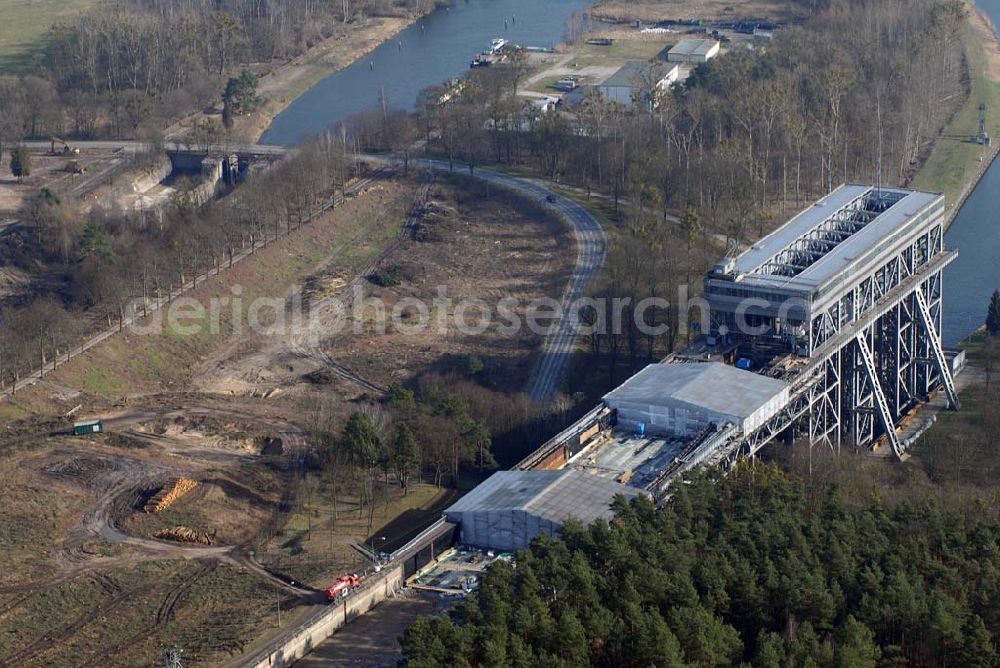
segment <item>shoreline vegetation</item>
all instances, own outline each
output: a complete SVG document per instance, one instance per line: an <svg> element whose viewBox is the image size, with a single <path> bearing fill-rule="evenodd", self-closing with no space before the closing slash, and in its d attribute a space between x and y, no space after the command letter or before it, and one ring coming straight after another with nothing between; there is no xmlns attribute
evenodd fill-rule
<svg viewBox="0 0 1000 668"><path fill-rule="evenodd" d="M257 110L236 120L233 135L251 142L257 142L265 134L273 120L313 87L325 79L351 66L435 10L437 6L429 12L405 17L373 17L365 19L365 27L329 37L288 62L277 66L261 75L258 94L267 101ZM174 137L204 120L221 118L221 113L196 112L167 128L167 137Z"/></svg>
<svg viewBox="0 0 1000 668"><path fill-rule="evenodd" d="M119 6L81 2L78 13L54 15L47 32L38 34L34 51L0 52L8 60L25 62L24 66L6 68L0 78L0 136L8 141L56 136L71 140L138 139L156 145L190 131L190 138L226 135L233 139L256 140L271 118L319 80L358 60L440 5L443 0L401 0L390 4L379 0L361 0L332 4L315 3L310 0L287 0L266 10L250 0L235 0L219 11L203 4L123 3ZM245 107L226 104L227 90L242 77L260 91Z"/></svg>
<svg viewBox="0 0 1000 668"><path fill-rule="evenodd" d="M991 105L991 132L996 126L996 108L1000 108L1000 43L986 16L969 1L961 3L969 10L958 32L967 55L961 71L969 80L955 95L962 95L964 100L949 117L941 116L942 130L923 140L925 151L914 151L913 163L922 162L903 171L914 175L909 182L917 188L945 190L951 203L958 203L960 194L974 188L982 164L982 148L967 141L975 129L980 101L998 99L997 106ZM423 16L415 13L408 17L366 19L364 29L351 42L351 48L345 48L342 34L336 34L321 41L291 61L261 77L261 95L268 100L259 110L238 119L243 124L233 129L257 137L265 130L271 118L289 105L316 82L352 63ZM114 272L108 269L108 278L103 278L102 262L91 262L95 268L82 267L98 278L88 278L98 296L114 291L103 285ZM670 206L669 194L682 184L675 175L657 186L663 188L662 208ZM462 163L470 158L462 152L473 151L475 160L486 159L478 147L455 144L452 148ZM749 197L762 188L764 202L768 199L767 184L747 184ZM678 223L666 214L659 232L669 234ZM448 118L435 119L454 132L463 129L464 120L455 127ZM950 183L939 182L936 174L958 174ZM730 214L722 209L719 221L704 221L718 227ZM614 193L615 200L628 195L627 188ZM668 169L672 164L649 165L650 169ZM738 235L747 231L722 229L718 231ZM697 236L706 234L698 231L691 233L690 247ZM688 277L698 267L685 267L684 271ZM704 248L701 253L715 254L716 248ZM714 84L710 81L699 85L710 90ZM732 212L737 218L744 217L741 210ZM736 170L740 165L738 160L730 165ZM117 255L129 255L123 247ZM49 208L58 208L57 204L44 204ZM617 205L615 215L622 214ZM561 159L569 160L564 151ZM105 239L104 244L115 251Z"/></svg>
<svg viewBox="0 0 1000 668"><path fill-rule="evenodd" d="M994 138L1000 130L1000 38L991 20L973 0L963 0L968 12L968 28L963 38L968 59L969 89L967 98L935 140L926 158L909 183L913 188L943 191L953 221L968 196L973 192L996 155L996 149L991 151L967 140L978 130L979 103L987 104L987 128Z"/></svg>

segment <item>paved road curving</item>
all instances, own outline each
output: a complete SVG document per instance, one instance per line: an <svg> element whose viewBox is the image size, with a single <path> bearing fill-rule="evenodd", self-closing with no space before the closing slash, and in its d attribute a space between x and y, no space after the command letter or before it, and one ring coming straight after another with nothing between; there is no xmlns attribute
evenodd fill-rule
<svg viewBox="0 0 1000 668"><path fill-rule="evenodd" d="M577 255L574 270L560 300L563 316L554 327L550 327L543 344L543 353L532 373L528 389L533 402L542 403L549 401L560 389L574 349L579 339L575 318L567 317L574 302L585 296L590 281L603 267L606 254L606 238L603 228L589 211L574 201L553 192L544 181L510 175L487 169L480 168L473 171L473 177L499 186L536 200L551 209L569 225L576 241ZM447 162L435 160L420 159L410 161L419 166L429 167L436 170L452 171Z"/></svg>
<svg viewBox="0 0 1000 668"><path fill-rule="evenodd" d="M591 213L574 201L556 194L542 180L514 176L479 167L472 173L473 177L535 199L555 212L570 226L577 244L577 256L574 270L560 301L564 315L554 327L550 327L543 343L543 354L533 370L527 391L535 402L544 403L550 400L560 388L578 338L575 319L565 316L574 302L583 297L592 278L603 266L606 253L606 239L604 231ZM98 142L72 142L72 146L84 149L121 149L127 152L135 152L143 146L141 142L121 141L102 141ZM226 147L233 152L252 151L277 156L288 152L287 147L233 144ZM443 171L454 171L448 162L428 159L411 159L411 164ZM366 160L378 163L399 161L387 156L365 156ZM84 350L114 334L110 330L84 345ZM48 148L48 142L29 142L32 148ZM37 380L36 373L23 381L26 385Z"/></svg>

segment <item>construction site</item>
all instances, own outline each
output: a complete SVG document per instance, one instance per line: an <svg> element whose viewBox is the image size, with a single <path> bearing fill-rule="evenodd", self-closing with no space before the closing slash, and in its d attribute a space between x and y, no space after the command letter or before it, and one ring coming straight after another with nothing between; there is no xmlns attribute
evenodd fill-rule
<svg viewBox="0 0 1000 668"><path fill-rule="evenodd" d="M807 442L812 447L855 447L902 459L921 428L916 414L941 392L950 408L958 406L953 376L961 367L962 355L941 348L942 270L956 255L943 246L944 203L942 195L853 184L841 186L735 257L723 259L705 277L704 302L708 326L688 349L649 366L603 397L602 403L509 471L498 473L445 512L464 543L492 549L524 549L538 533L554 534L568 517L586 522L611 515L610 502L617 495L645 494L659 504L669 496L670 485L697 466L729 467L754 456L769 443Z"/></svg>
<svg viewBox="0 0 1000 668"><path fill-rule="evenodd" d="M183 648L186 662L237 662L330 609L325 588L343 573L356 574L345 599L352 606L372 588L380 557L363 544L373 536L412 575L454 543L450 532L410 553L397 549L456 499L457 492L417 480L404 493L395 482L380 483L379 504L369 521L350 483L338 495L320 483L309 458L312 424L301 408L321 397L343 413L383 395L391 384L467 368L467 357L481 355L491 383L518 390L529 380L540 340L530 333L503 341L495 331L459 338L430 331L420 339L361 327L344 336L272 336L265 332L232 340L214 333L181 339L165 334L139 336L126 329L19 390L3 406L35 415L7 425L3 435L2 572L0 576L0 662L4 665L131 665L159 661L165 646ZM566 228L554 217L506 191L484 199L461 180L389 177L381 172L360 181L336 212L256 253L225 280L205 280L191 294L206 300L238 281L247 295L278 293L282 302L295 284L303 284L320 328L327 307L360 284L391 305L415 297L429 299L438 285L457 296L522 294L525 300L563 290L571 264Z"/></svg>
<svg viewBox="0 0 1000 668"><path fill-rule="evenodd" d="M777 447L803 441L811 448L861 448L876 456L904 458L915 437L933 421L928 412L958 405L953 375L962 369L963 354L942 349L940 332L942 269L956 256L943 245L944 208L942 195L852 184L840 187L740 254L720 261L705 277L705 329L687 349L646 367L604 397L601 403L510 470L497 472L446 509L437 522L388 557L395 589L408 585L410 594L372 613L375 626L406 627L392 615L427 614L430 596L449 601L475 592L482 570L495 558L509 558L541 534L556 535L569 519L585 524L613 517L613 499L646 496L659 505L669 498L671 486L697 467L730 468L757 455L767 444ZM298 641L259 655L259 665L270 665L282 656L303 656L335 630L328 613L303 631ZM349 653L364 645L356 631L373 625L352 625L319 647L318 656L332 657L334 648Z"/></svg>

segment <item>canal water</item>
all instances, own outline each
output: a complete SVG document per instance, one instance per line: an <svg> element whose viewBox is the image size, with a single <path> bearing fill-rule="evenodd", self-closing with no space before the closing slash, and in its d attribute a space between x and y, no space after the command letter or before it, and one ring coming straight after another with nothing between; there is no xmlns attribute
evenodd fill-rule
<svg viewBox="0 0 1000 668"><path fill-rule="evenodd" d="M996 160L968 199L945 236L946 247L958 250L958 257L944 272L944 311L942 317L942 335L945 346L954 346L984 324L989 297L995 289L1000 288L1000 160ZM995 27L1000 25L1000 0L976 0L979 7L989 15ZM1000 137L994 137L994 141L1000 141Z"/></svg>
<svg viewBox="0 0 1000 668"><path fill-rule="evenodd" d="M384 89L391 107L411 109L420 90L466 72L474 54L487 48L493 38L502 36L514 42L532 46L552 46L563 39L570 14L586 9L590 0L455 0L448 9L441 9L424 18L353 65L324 79L281 113L263 137L262 143L290 145L309 135L319 133L337 121L378 105L380 89ZM975 190L946 234L947 247L959 250L959 257L945 272L944 345L955 346L984 323L987 302L993 290L1000 287L1000 160L996 161ZM995 25L1000 25L1000 0L976 0L980 7L990 16Z"/></svg>
<svg viewBox="0 0 1000 668"><path fill-rule="evenodd" d="M380 90L384 90L391 108L412 109L419 92L430 85L436 85L467 72L474 55L489 48L492 39L499 37L527 46L551 47L564 39L569 18L576 11L584 12L590 0L454 0L449 7L436 10L352 65L326 78L300 97L275 119L260 141L267 144L291 145L311 134L320 133L334 123L356 113L378 107L380 100Z"/></svg>

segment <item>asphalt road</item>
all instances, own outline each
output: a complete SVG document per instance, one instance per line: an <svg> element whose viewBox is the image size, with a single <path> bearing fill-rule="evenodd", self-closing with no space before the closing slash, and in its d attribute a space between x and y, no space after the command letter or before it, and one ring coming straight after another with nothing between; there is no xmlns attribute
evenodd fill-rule
<svg viewBox="0 0 1000 668"><path fill-rule="evenodd" d="M556 325L550 327L542 347L542 356L536 364L529 381L528 392L534 402L543 403L549 401L560 389L574 349L579 339L575 319L565 316L575 301L585 296L590 281L603 266L606 254L606 237L603 229L591 213L574 201L553 192L544 181L511 175L480 168L473 171L472 176L536 200L556 213L570 226L577 245L577 256L574 270L560 300L563 316ZM446 161L418 159L410 162L438 170L451 171Z"/></svg>

